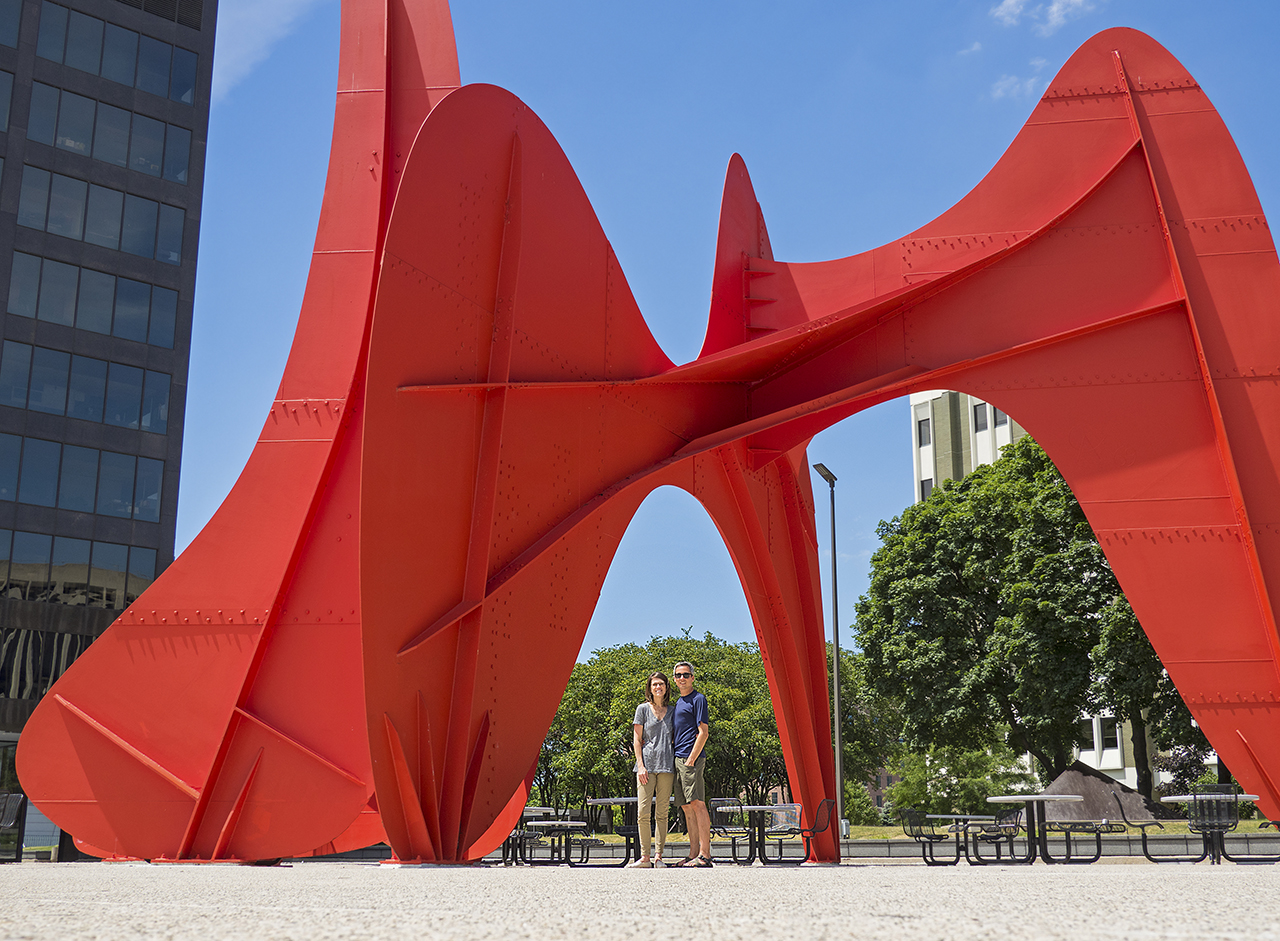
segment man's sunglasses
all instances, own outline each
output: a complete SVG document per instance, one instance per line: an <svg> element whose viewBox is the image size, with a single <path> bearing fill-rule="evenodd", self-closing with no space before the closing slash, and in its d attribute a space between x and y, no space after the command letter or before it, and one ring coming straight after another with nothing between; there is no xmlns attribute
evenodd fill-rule
<svg viewBox="0 0 1280 941"><path fill-rule="evenodd" d="M674 673L674 678L678 679L685 678L692 678L693 674L686 672L681 673Z"/></svg>

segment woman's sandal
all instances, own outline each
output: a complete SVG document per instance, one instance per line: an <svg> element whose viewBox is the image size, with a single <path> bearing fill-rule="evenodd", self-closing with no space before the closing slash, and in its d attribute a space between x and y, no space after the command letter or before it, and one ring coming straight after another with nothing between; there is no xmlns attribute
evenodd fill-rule
<svg viewBox="0 0 1280 941"><path fill-rule="evenodd" d="M697 867L697 863L702 857L686 857L678 862L671 864L670 868L686 868Z"/></svg>

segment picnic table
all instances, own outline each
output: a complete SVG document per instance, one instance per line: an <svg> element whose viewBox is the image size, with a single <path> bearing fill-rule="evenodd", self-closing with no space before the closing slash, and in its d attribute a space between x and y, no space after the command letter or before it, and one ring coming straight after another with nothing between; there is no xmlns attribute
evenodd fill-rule
<svg viewBox="0 0 1280 941"><path fill-rule="evenodd" d="M540 839L541 835L523 828L524 819L531 817L557 814L556 808L529 805L523 808L521 814L521 823L507 836L502 845L502 865L511 865L524 860L526 853L526 844L532 839Z"/></svg>
<svg viewBox="0 0 1280 941"><path fill-rule="evenodd" d="M963 853L967 861L972 863L969 853L969 824L980 821L995 821L996 817L992 815L964 814L925 814L926 819L949 820L948 829L954 833L956 848L956 860Z"/></svg>
<svg viewBox="0 0 1280 941"><path fill-rule="evenodd" d="M748 814L749 824L749 843L747 865L758 858L763 865L777 864L783 861L781 838L800 834L798 816L802 805L795 803L781 803L758 805L740 805L740 809ZM767 821L771 822L774 813L794 813L796 817L795 826L777 827L770 828ZM766 853L767 841L771 830L779 839L779 853L777 859L770 859Z"/></svg>
<svg viewBox="0 0 1280 941"><path fill-rule="evenodd" d="M642 844L639 837L638 817L639 799L637 795L611 797L593 798L586 800L587 806L620 806L624 808L624 822L616 831L625 838L624 856L618 866L624 867L633 859L640 859ZM654 818L651 816L651 828L654 824Z"/></svg>
<svg viewBox="0 0 1280 941"><path fill-rule="evenodd" d="M1028 850L1024 857L1012 856L1007 862L1018 864L1032 864L1038 856L1047 864L1087 864L1096 861L1101 856L1101 835L1097 832L1097 853L1091 857L1072 857L1070 832L1066 833L1066 856L1058 859L1050 854L1047 839L1048 829L1045 810L1046 803L1057 801L1084 801L1083 795L1039 793L1033 794L992 796L987 798L988 803L1025 804L1027 816L1026 826ZM1006 860L983 860L982 864L1006 862Z"/></svg>
<svg viewBox="0 0 1280 941"><path fill-rule="evenodd" d="M526 828L545 834L550 842L550 855L546 860L538 859L526 849L527 843L521 843L521 861L530 865L555 865L562 864L573 866L586 862L589 856L589 844L582 843L580 849L581 858L576 864L572 854L572 839L574 834L581 834L590 828L586 821L563 819L550 820L533 820L525 824Z"/></svg>
<svg viewBox="0 0 1280 941"><path fill-rule="evenodd" d="M1258 855L1234 856L1226 851L1225 834L1237 828L1239 820L1239 800L1257 800L1259 795L1236 793L1234 785L1220 785L1195 789L1191 794L1165 796L1160 799L1165 803L1189 803L1188 823L1191 831L1201 833L1204 851L1199 857L1171 860L1176 861L1198 862L1208 856L1212 865L1221 863L1224 858L1236 863L1272 863L1280 861L1280 857Z"/></svg>

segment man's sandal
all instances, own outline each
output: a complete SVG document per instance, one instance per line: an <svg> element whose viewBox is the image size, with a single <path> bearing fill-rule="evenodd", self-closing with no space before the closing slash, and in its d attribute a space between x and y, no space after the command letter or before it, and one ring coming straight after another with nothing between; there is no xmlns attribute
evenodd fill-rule
<svg viewBox="0 0 1280 941"><path fill-rule="evenodd" d="M701 855L688 864L690 868L713 868L714 864L710 858L702 856Z"/></svg>
<svg viewBox="0 0 1280 941"><path fill-rule="evenodd" d="M686 868L697 867L697 863L702 857L686 857L678 862L671 864L671 868Z"/></svg>

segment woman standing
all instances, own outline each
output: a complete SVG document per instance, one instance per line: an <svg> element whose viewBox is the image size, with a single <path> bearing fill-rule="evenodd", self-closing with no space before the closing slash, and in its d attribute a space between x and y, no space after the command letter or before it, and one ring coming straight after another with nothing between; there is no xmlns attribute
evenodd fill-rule
<svg viewBox="0 0 1280 941"><path fill-rule="evenodd" d="M674 764L673 737L673 713L670 707L669 682L661 671L649 675L646 687L646 701L639 704L635 713L633 728L633 745L636 756L635 771L637 775L638 826L642 849L642 857L631 864L629 868L650 868L664 866L662 858L668 831L668 802L672 791ZM651 860L651 807L655 796L657 807L657 828L658 844L656 856Z"/></svg>

